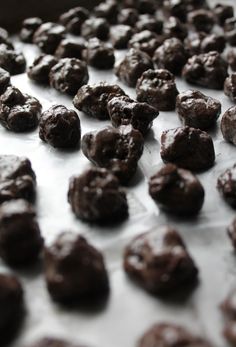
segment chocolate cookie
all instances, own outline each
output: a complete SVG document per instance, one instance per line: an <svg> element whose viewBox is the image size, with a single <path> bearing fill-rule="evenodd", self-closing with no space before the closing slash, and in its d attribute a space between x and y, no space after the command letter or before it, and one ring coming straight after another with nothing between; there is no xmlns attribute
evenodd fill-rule
<svg viewBox="0 0 236 347"><path fill-rule="evenodd" d="M119 24L111 27L110 36L113 47L117 49L123 49L127 48L129 40L130 40L133 34L133 30L130 26L121 24Z"/></svg>
<svg viewBox="0 0 236 347"><path fill-rule="evenodd" d="M10 76L9 72L1 68L0 69L0 95L4 93L8 86L10 86L11 82L10 84Z"/></svg>
<svg viewBox="0 0 236 347"><path fill-rule="evenodd" d="M87 47L83 52L83 57L86 62L91 66L95 67L95 68L104 70L113 68L115 61L114 49L113 48L109 43L105 43L100 40L97 38L93 38L88 41Z"/></svg>
<svg viewBox="0 0 236 347"><path fill-rule="evenodd" d="M49 74L50 85L54 88L60 92L69 94L70 95L75 95L79 88L83 85L87 83L89 79L88 69L86 63L78 59L74 58L65 58L60 60L57 64L52 67Z"/></svg>
<svg viewBox="0 0 236 347"><path fill-rule="evenodd" d="M35 180L36 178L35 174L32 168L31 163L28 159L24 157L20 157L13 155L0 155L0 181L3 181L9 179L17 179L18 177L25 176L29 176L33 179Z"/></svg>
<svg viewBox="0 0 236 347"><path fill-rule="evenodd" d="M134 280L148 291L157 295L164 295L173 294L189 285L191 285L196 282L198 271L194 262L189 254L181 237L177 231L169 227L165 226L152 231L140 235L134 238L125 249L124 256L124 268L127 274Z"/></svg>
<svg viewBox="0 0 236 347"><path fill-rule="evenodd" d="M2 155L0 158L0 172L1 170L0 179L0 204L6 201L14 199L24 199L30 202L34 202L36 195L36 179L34 171L32 170L30 161L27 158L14 156L15 155Z"/></svg>
<svg viewBox="0 0 236 347"><path fill-rule="evenodd" d="M136 49L132 48L131 48L125 56L123 60L121 62L116 68L115 73L122 82L131 87L135 87L138 79L140 78L143 72L154 67L151 58L146 53Z"/></svg>
<svg viewBox="0 0 236 347"><path fill-rule="evenodd" d="M217 21L220 26L224 26L225 21L229 18L235 17L234 16L234 10L232 6L226 4L226 5L222 3L217 3L219 4L216 4L213 10L214 12L215 17Z"/></svg>
<svg viewBox="0 0 236 347"><path fill-rule="evenodd" d="M168 70L175 75L177 75L181 73L182 69L185 64L187 60L187 54L186 52L183 44L179 39L175 38L172 38L165 40L163 44L159 47L158 47L153 56L153 61L155 65L158 69L166 69Z"/></svg>
<svg viewBox="0 0 236 347"><path fill-rule="evenodd" d="M229 97L232 102L236 103L236 73L232 73L230 76L225 79L224 86L224 91L225 95Z"/></svg>
<svg viewBox="0 0 236 347"><path fill-rule="evenodd" d="M137 102L133 100L127 96L118 96L111 99L108 103L107 107L111 120L113 126L117 128L122 125L132 125L133 128L139 130L144 136L152 126L152 122L159 114L157 110L148 103Z"/></svg>
<svg viewBox="0 0 236 347"><path fill-rule="evenodd" d="M211 347L210 343L201 337L191 334L188 330L181 326L175 324L165 323L158 323L153 326L143 335L138 344L138 347L151 347L149 346L156 347L175 347L180 346L191 347L195 346L202 347Z"/></svg>
<svg viewBox="0 0 236 347"><path fill-rule="evenodd" d="M205 95L199 91L195 90L188 90L181 93L177 96L176 101L176 110L182 123L184 125L203 130L206 130L214 126L221 113L221 103L215 99Z"/></svg>
<svg viewBox="0 0 236 347"><path fill-rule="evenodd" d="M235 145L236 145L236 106L232 106L224 113L222 118L221 121L221 129L223 136L226 141L230 142Z"/></svg>
<svg viewBox="0 0 236 347"><path fill-rule="evenodd" d="M121 96L126 94L118 85L112 85L105 82L101 82L93 85L86 85L81 87L78 91L76 95L73 100L73 104L77 109L94 118L101 119L101 120L109 118L109 114L107 109L108 103L112 98Z"/></svg>
<svg viewBox="0 0 236 347"><path fill-rule="evenodd" d="M214 34L208 35L204 38L203 39L201 43L201 52L203 53L207 53L212 51L216 51L220 53L222 53L224 50L226 46L226 42L224 36L222 35L216 34L212 33Z"/></svg>
<svg viewBox="0 0 236 347"><path fill-rule="evenodd" d="M107 40L109 35L110 29L108 21L104 18L90 18L86 20L82 23L81 30L81 36L85 38L86 39L88 39L96 37L102 41L106 41Z"/></svg>
<svg viewBox="0 0 236 347"><path fill-rule="evenodd" d="M236 50L232 49L228 51L227 56L227 61L229 65L233 71L236 71Z"/></svg>
<svg viewBox="0 0 236 347"><path fill-rule="evenodd" d="M231 207L235 209L236 207L236 163L233 167L226 170L220 175L217 181L217 187L220 193L225 200Z"/></svg>
<svg viewBox="0 0 236 347"><path fill-rule="evenodd" d="M228 74L227 72L228 66L227 62L223 59L219 53L215 51L204 54L196 55L188 59L186 64L183 69L182 74L183 77L187 82L207 88L216 89L223 89L224 82Z"/></svg>
<svg viewBox="0 0 236 347"><path fill-rule="evenodd" d="M211 137L205 132L198 129L193 128L186 126L184 127L180 127L173 129L168 130L163 132L161 138L161 153L162 160L166 163L170 162L182 168L183 168L195 171L203 171L208 169L214 165L215 159L215 155L213 142Z"/></svg>
<svg viewBox="0 0 236 347"><path fill-rule="evenodd" d="M66 33L65 27L59 24L51 22L46 22L41 25L35 32L33 38L33 43L35 43L44 53L49 54L54 54L54 53L60 42L65 36L65 31Z"/></svg>
<svg viewBox="0 0 236 347"><path fill-rule="evenodd" d="M42 106L39 101L35 98L26 94L21 93L21 91L15 87L10 86L6 90L0 97L0 122L2 126L11 131L16 132L26 132L32 130L36 128L41 114Z"/></svg>
<svg viewBox="0 0 236 347"><path fill-rule="evenodd" d="M128 214L128 206L124 190L120 188L118 179L109 171L105 169L95 168L91 168L80 175L71 177L68 194L68 200L75 215L79 218L90 222L109 223L126 218Z"/></svg>
<svg viewBox="0 0 236 347"><path fill-rule="evenodd" d="M62 14L59 19L59 22L66 27L66 30L71 33L77 35L79 35L81 31L81 27L84 21L89 18L89 11L83 7L75 7Z"/></svg>
<svg viewBox="0 0 236 347"><path fill-rule="evenodd" d="M151 70L145 71L137 82L136 89L137 96L137 100L141 102L146 102L150 105L161 111L170 111L175 109L176 97L178 94L178 92L175 81L175 78L173 74L167 70L161 69Z"/></svg>
<svg viewBox="0 0 236 347"><path fill-rule="evenodd" d="M68 109L64 106L60 105L55 105L50 108L42 114L39 124L39 136L41 140L47 142L52 146L56 148L73 148L77 147L80 141L81 132L80 125L80 120L76 112L72 110Z"/></svg>
<svg viewBox="0 0 236 347"><path fill-rule="evenodd" d="M21 284L17 277L13 276L15 275L1 273L0 276L0 304L1 308L0 323L0 342L3 343L7 340L13 337L16 330L20 325L23 319L24 310L23 293L23 289Z"/></svg>
<svg viewBox="0 0 236 347"><path fill-rule="evenodd" d="M26 66L26 61L24 56L21 52L17 51L10 47L5 44L0 44L0 67L7 71L12 75L16 75L25 72Z"/></svg>
<svg viewBox="0 0 236 347"><path fill-rule="evenodd" d="M143 137L139 131L132 128L132 126L121 126L118 128L114 128L109 126L104 129L88 133L83 136L81 146L84 154L94 165L110 170L114 175L118 177L121 183L127 183L132 178L136 171L138 162L142 154L144 142Z"/></svg>
<svg viewBox="0 0 236 347"><path fill-rule="evenodd" d="M58 63L58 61L55 57L51 55L41 54L34 60L32 65L28 68L27 73L29 78L34 81L38 83L49 84L49 74L51 70L52 67Z"/></svg>
<svg viewBox="0 0 236 347"><path fill-rule="evenodd" d="M36 220L36 213L33 206L24 200L17 199L5 202L0 206L0 257L7 263L14 266L27 265L32 264L38 257L43 245L43 240L41 236L39 226Z"/></svg>
<svg viewBox="0 0 236 347"><path fill-rule="evenodd" d="M41 18L35 17L30 17L32 18L28 18L23 21L21 30L20 35L21 42L22 41L28 43L32 43L34 34L35 32L43 22L42 22Z"/></svg>
<svg viewBox="0 0 236 347"><path fill-rule="evenodd" d="M88 243L84 237L71 232L64 232L59 235L51 246L45 248L44 257L45 277L48 290L53 299L56 301L64 303L76 301L83 301L86 297L90 300L95 297L99 297L107 293L109 289L108 275L105 266L102 254L98 250Z"/></svg>
<svg viewBox="0 0 236 347"><path fill-rule="evenodd" d="M176 17L172 16L170 17L169 17L167 21L164 22L163 33L164 34L166 38L172 38L174 37L179 39L182 41L187 37L188 33L187 26Z"/></svg>
<svg viewBox="0 0 236 347"><path fill-rule="evenodd" d="M136 23L138 21L139 15L137 9L133 8L121 8L118 14L117 20L119 24L129 25L129 26L133 27Z"/></svg>
<svg viewBox="0 0 236 347"><path fill-rule="evenodd" d="M61 41L55 52L55 57L59 59L66 58L75 58L82 59L82 53L83 51L86 47L85 43L83 39L76 39L66 38Z"/></svg>
<svg viewBox="0 0 236 347"><path fill-rule="evenodd" d="M178 215L192 215L198 213L202 207L204 200L204 189L197 177L193 175L190 171L178 168L176 165L168 164L161 169L153 176L149 180L149 193L151 196L157 203L160 208L171 213Z"/></svg>
<svg viewBox="0 0 236 347"><path fill-rule="evenodd" d="M94 15L97 17L104 18L111 24L116 24L117 22L117 17L119 9L119 6L116 0L105 0L97 5L94 9Z"/></svg>
<svg viewBox="0 0 236 347"><path fill-rule="evenodd" d="M148 30L144 30L133 35L129 42L129 48L133 48L138 49L146 53L151 57L152 57L155 51L163 42L164 41L164 37L156 34L155 33Z"/></svg>
<svg viewBox="0 0 236 347"><path fill-rule="evenodd" d="M215 22L214 20L214 16L210 10L202 9L197 9L199 10L191 11L188 15L188 21L191 26L197 31L200 31L208 33L211 32Z"/></svg>
<svg viewBox="0 0 236 347"><path fill-rule="evenodd" d="M163 21L156 17L152 15L148 14L142 14L144 15L140 15L138 20L135 25L135 31L140 32L146 30L148 30L155 33L159 35L162 34L163 25Z"/></svg>
<svg viewBox="0 0 236 347"><path fill-rule="evenodd" d="M224 25L224 31L225 37L229 44L233 46L236 46L236 18L235 17L226 19Z"/></svg>
<svg viewBox="0 0 236 347"><path fill-rule="evenodd" d="M202 32L189 32L188 36L185 38L184 42L184 46L188 56L191 57L195 55L198 55L202 53L202 41L208 36L206 33Z"/></svg>

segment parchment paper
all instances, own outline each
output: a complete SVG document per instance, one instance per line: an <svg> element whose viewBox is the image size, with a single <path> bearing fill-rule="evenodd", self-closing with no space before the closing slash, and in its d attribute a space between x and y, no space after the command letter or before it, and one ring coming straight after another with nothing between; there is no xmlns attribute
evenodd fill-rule
<svg viewBox="0 0 236 347"><path fill-rule="evenodd" d="M90 164L80 150L69 152L54 149L40 140L37 131L27 134L15 134L0 128L0 153L28 156L37 175L38 189L37 211L42 233L48 245L60 231L69 230L86 235L89 241L100 249L104 254L109 272L111 291L107 303L102 307L95 310L69 309L62 308L51 300L46 289L41 269L37 269L16 271L24 284L27 313L25 321L18 338L12 347L20 346L46 335L66 338L71 341L77 341L92 347L134 347L138 339L149 326L159 321L175 322L186 326L192 331L210 339L215 346L221 346L225 344L221 336L223 321L218 306L231 287L236 287L236 259L225 229L235 215L234 211L224 203L216 189L216 180L220 173L236 162L236 148L225 142L219 129L219 119L216 129L210 132L213 138L216 152L216 164L212 169L198 176L205 188L206 196L203 208L197 218L191 220L177 219L160 212L148 193L147 178L163 165L159 153L160 146L159 141L163 130L180 126L181 124L175 112L160 112L159 116L154 122L153 129L146 138L144 153L140 161L138 172L127 190L129 199L130 217L127 221L114 227L99 227L80 222L74 216L67 201L68 184L70 176L81 173ZM166 223L175 226L183 237L200 271L200 284L183 302L163 300L153 297L134 284L126 277L122 268L122 254L125 246L133 236ZM37 97L43 105L44 110L57 102L73 109L72 99L49 88L43 88L29 81L25 73L12 78L12 83L23 91ZM120 84L132 98L136 92L120 83L111 71L98 71L89 67L90 83L102 81ZM107 125L109 121L96 121L79 112L83 134L90 130L101 128ZM222 92L197 88L206 94L219 99L222 103L222 113L233 104ZM23 49L29 65L38 53L38 49L30 45L24 45ZM179 92L194 87L177 78ZM117 53L117 62L125 53L121 51ZM1 270L10 270L1 263ZM234 4L234 0L226 2ZM17 46L23 47L18 41Z"/></svg>

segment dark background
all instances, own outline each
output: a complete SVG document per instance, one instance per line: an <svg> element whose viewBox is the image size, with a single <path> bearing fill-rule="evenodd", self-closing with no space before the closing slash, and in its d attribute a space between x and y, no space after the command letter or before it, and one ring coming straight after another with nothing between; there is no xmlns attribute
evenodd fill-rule
<svg viewBox="0 0 236 347"><path fill-rule="evenodd" d="M19 30L22 20L30 16L36 16L40 17L45 20L56 20L60 14L64 11L76 6L83 6L89 9L91 9L101 1L99 0L0 0L0 26L6 28L12 32Z"/></svg>

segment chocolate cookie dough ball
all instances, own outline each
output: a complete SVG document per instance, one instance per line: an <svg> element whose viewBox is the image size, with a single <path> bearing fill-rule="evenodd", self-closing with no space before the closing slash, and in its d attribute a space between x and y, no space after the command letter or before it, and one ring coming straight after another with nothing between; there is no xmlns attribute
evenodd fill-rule
<svg viewBox="0 0 236 347"><path fill-rule="evenodd" d="M30 17L32 18L28 18L23 21L21 30L20 35L21 42L22 41L28 43L32 43L34 34L35 32L39 27L43 23L41 19L37 17Z"/></svg>
<svg viewBox="0 0 236 347"><path fill-rule="evenodd" d="M41 140L47 142L52 146L56 148L73 148L77 147L80 141L81 132L80 125L80 120L76 112L72 110L68 109L64 106L60 105L55 105L50 108L42 114L39 124L39 136Z"/></svg>
<svg viewBox="0 0 236 347"><path fill-rule="evenodd" d="M189 13L188 18L189 23L196 31L200 31L208 33L211 32L212 29L215 23L214 21L214 17L211 11L210 11L203 9L199 9Z"/></svg>
<svg viewBox="0 0 236 347"><path fill-rule="evenodd" d="M221 120L221 129L224 139L229 142L235 145L236 145L236 106L234 106L230 108L223 114L223 116Z"/></svg>
<svg viewBox="0 0 236 347"><path fill-rule="evenodd" d="M228 51L227 56L227 61L229 65L233 71L236 71L236 50L232 49Z"/></svg>
<svg viewBox="0 0 236 347"><path fill-rule="evenodd" d="M167 164L153 176L149 179L149 193L151 196L157 203L160 208L168 212L178 215L187 215L185 216L193 215L198 213L202 207L204 200L204 189L197 177L193 175L190 171L178 168L175 164Z"/></svg>
<svg viewBox="0 0 236 347"><path fill-rule="evenodd" d="M84 135L82 139L82 150L85 156L95 165L110 170L120 181L120 182L125 184L132 178L136 171L138 162L142 154L144 142L143 137L139 131L131 127L133 126L123 126L116 128L109 126L101 130L90 132Z"/></svg>
<svg viewBox="0 0 236 347"><path fill-rule="evenodd" d="M137 100L141 102L146 102L150 105L161 111L170 111L175 109L176 96L178 95L178 91L176 86L175 79L174 75L167 70L161 69L155 70L149 70L144 72L138 81L136 86Z"/></svg>
<svg viewBox="0 0 236 347"><path fill-rule="evenodd" d="M208 36L207 35L207 34L203 32L190 32L188 36L188 37L185 38L184 42L184 46L188 56L191 57L198 54L202 53L202 47L201 47L203 39Z"/></svg>
<svg viewBox="0 0 236 347"><path fill-rule="evenodd" d="M105 18L89 18L82 24L81 29L81 36L85 38L86 39L97 37L99 39L103 41L106 41L108 38L110 29L109 24Z"/></svg>
<svg viewBox="0 0 236 347"><path fill-rule="evenodd" d="M41 25L35 32L33 38L33 43L35 43L44 53L49 54L54 54L54 53L60 42L65 36L65 31L66 33L65 27L59 24L51 22L46 22Z"/></svg>
<svg viewBox="0 0 236 347"><path fill-rule="evenodd" d="M0 28L0 44L7 44L5 45L12 49L14 48L12 42L11 43L8 31L1 27Z"/></svg>
<svg viewBox="0 0 236 347"><path fill-rule="evenodd" d="M236 73L232 73L230 76L225 79L224 86L224 91L225 95L229 97L232 102L236 103Z"/></svg>
<svg viewBox="0 0 236 347"><path fill-rule="evenodd" d="M45 277L48 290L53 299L56 301L64 303L76 301L82 301L86 298L90 300L94 298L100 297L107 293L109 289L109 285L108 276L102 254L98 250L88 243L84 237L71 232L64 232L59 235L51 246L45 248L44 257Z"/></svg>
<svg viewBox="0 0 236 347"><path fill-rule="evenodd" d="M183 77L187 82L207 88L215 89L219 89L219 90L223 89L224 82L228 74L227 72L228 68L228 64L221 56L218 52L213 51L205 54L196 55L188 59L186 64L183 69L182 74Z"/></svg>
<svg viewBox="0 0 236 347"><path fill-rule="evenodd" d="M186 1L180 0L164 0L163 2L163 6L164 14L168 17L172 16L177 18L182 22L186 22L187 16L187 10Z"/></svg>
<svg viewBox="0 0 236 347"><path fill-rule="evenodd" d="M71 343L67 341L56 338L49 337L45 337L38 340L37 340L32 344L23 347L82 347L78 345L77 344Z"/></svg>
<svg viewBox="0 0 236 347"><path fill-rule="evenodd" d="M223 35L215 34L214 33L209 35L208 35L204 38L203 39L201 43L201 52L203 53L207 53L212 51L216 51L220 53L221 53L224 51L226 44L225 39Z"/></svg>
<svg viewBox="0 0 236 347"><path fill-rule="evenodd" d="M117 17L119 9L119 8L118 4L116 0L106 0L97 5L94 9L94 13L96 17L104 18L111 24L116 24L117 22Z"/></svg>
<svg viewBox="0 0 236 347"><path fill-rule="evenodd" d="M235 250L236 248L236 218L234 218L234 219L227 229L227 232L230 239Z"/></svg>
<svg viewBox="0 0 236 347"><path fill-rule="evenodd" d="M27 201L18 199L5 202L0 206L0 257L7 263L14 266L28 265L37 260L41 251L43 244L43 240L41 236L39 226L36 220L36 213L34 207L29 203Z"/></svg>
<svg viewBox="0 0 236 347"><path fill-rule="evenodd" d="M13 155L0 155L0 181L3 181L9 179L16 179L20 176L29 176L35 180L36 176L32 168L31 163L28 159L24 157L20 157Z"/></svg>
<svg viewBox="0 0 236 347"><path fill-rule="evenodd" d="M186 126L184 127L180 127L173 129L168 130L163 132L161 138L161 157L165 164L166 163L170 162L182 168L187 169L194 171L203 171L208 169L214 165L215 159L215 154L213 142L211 137L205 132L198 129L193 128Z"/></svg>
<svg viewBox="0 0 236 347"><path fill-rule="evenodd" d="M166 38L171 38L175 37L181 40L182 41L187 37L188 33L187 26L183 23L177 18L172 16L173 17L169 17L167 21L164 22L163 33L164 34Z"/></svg>
<svg viewBox="0 0 236 347"><path fill-rule="evenodd" d="M139 130L144 136L152 126L153 120L158 116L159 112L153 107L149 103L145 103L139 102L133 100L127 96L119 96L111 99L108 103L108 110L111 120L111 122L114 127L118 127L122 125L132 125L133 128Z"/></svg>
<svg viewBox="0 0 236 347"><path fill-rule="evenodd" d="M67 31L73 34L78 35L79 35L81 31L81 27L84 21L89 18L89 11L83 7L75 7L64 13L60 16L59 21L61 24L65 26Z"/></svg>
<svg viewBox="0 0 236 347"><path fill-rule="evenodd" d="M24 56L22 53L11 48L5 44L0 44L0 67L7 71L12 75L16 75L25 72L26 66L26 61Z"/></svg>
<svg viewBox="0 0 236 347"><path fill-rule="evenodd" d="M1 308L0 321L0 342L4 343L8 339L13 337L15 332L19 327L23 319L24 311L23 290L22 286L20 282L16 276L10 274L2 273L0 276L0 304Z"/></svg>
<svg viewBox="0 0 236 347"><path fill-rule="evenodd" d="M152 32L148 30L144 30L133 35L129 42L129 48L133 48L138 49L146 53L150 56L152 57L156 49L162 44L164 40L164 36L159 36L153 32Z"/></svg>
<svg viewBox="0 0 236 347"><path fill-rule="evenodd" d="M129 40L130 40L133 34L133 30L130 26L126 25L119 24L111 27L110 36L113 47L117 49L123 49L127 48Z"/></svg>
<svg viewBox="0 0 236 347"><path fill-rule="evenodd" d="M146 30L148 30L157 34L162 34L163 24L162 20L159 19L152 15L149 15L145 14L140 16L139 17L139 18L135 25L135 31L140 32Z"/></svg>
<svg viewBox="0 0 236 347"><path fill-rule="evenodd" d="M176 101L176 110L182 123L184 125L203 130L206 130L214 126L221 113L221 103L215 99L205 95L199 91L195 90L188 90L181 93L177 96Z"/></svg>
<svg viewBox="0 0 236 347"><path fill-rule="evenodd" d="M125 95L125 92L117 85L113 85L105 82L101 82L93 85L86 85L81 87L74 98L73 103L77 109L94 118L101 119L101 120L109 118L109 114L107 109L108 103L112 98L120 96Z"/></svg>
<svg viewBox="0 0 236 347"><path fill-rule="evenodd" d="M211 347L211 344L207 341L200 337L196 336L192 334L186 329L178 325L167 323L158 323L151 327L142 337L139 342L138 347L151 347L149 346L158 347L169 347L184 346L188 347L192 346L207 347Z"/></svg>
<svg viewBox="0 0 236 347"><path fill-rule="evenodd" d="M227 203L233 208L235 209L236 207L236 163L233 167L226 170L220 175L217 181L217 186L218 190Z"/></svg>
<svg viewBox="0 0 236 347"><path fill-rule="evenodd" d="M140 78L143 72L154 67L151 59L146 53L141 51L137 49L131 48L125 56L124 58L116 68L115 73L116 75L122 82L131 87L135 87L138 79Z"/></svg>
<svg viewBox="0 0 236 347"><path fill-rule="evenodd" d="M183 240L177 231L170 227L164 226L138 236L133 239L126 248L124 254L124 268L126 272L131 278L148 291L157 295L162 295L175 294L177 290L180 290L184 288L188 285L193 285L196 281L198 271L194 262L188 252Z"/></svg>
<svg viewBox="0 0 236 347"><path fill-rule="evenodd" d="M168 70L175 75L177 75L181 73L182 69L185 64L187 60L187 54L184 47L182 42L178 39L176 38L172 38L164 41L164 43L159 47L158 47L153 56L153 61L155 65L158 69L164 69Z"/></svg>
<svg viewBox="0 0 236 347"><path fill-rule="evenodd" d="M86 47L85 43L83 39L76 39L66 38L61 41L55 52L55 57L59 59L66 58L75 58L82 59L82 53L83 51Z"/></svg>
<svg viewBox="0 0 236 347"><path fill-rule="evenodd" d="M60 60L57 64L52 67L49 74L50 85L54 88L60 92L69 94L70 95L75 95L79 88L83 85L87 83L89 79L88 69L86 63L78 59L74 58L65 58Z"/></svg>
<svg viewBox="0 0 236 347"><path fill-rule="evenodd" d="M113 48L111 44L107 43L105 43L96 38L91 38L88 42L87 48L85 49L83 53L83 57L87 64L98 69L104 70L113 68L115 61L114 49Z"/></svg>
<svg viewBox="0 0 236 347"><path fill-rule="evenodd" d="M236 346L236 321L229 321L225 326L223 332L223 334L228 343L232 345L230 346Z"/></svg>
<svg viewBox="0 0 236 347"><path fill-rule="evenodd" d="M42 107L39 101L35 98L26 94L21 93L21 91L15 87L10 86L6 90L0 97L0 124L8 130L15 132L25 132L30 131L36 128L41 114Z"/></svg>
<svg viewBox="0 0 236 347"><path fill-rule="evenodd" d="M28 68L27 73L29 78L34 81L38 83L47 84L49 84L49 74L51 70L52 67L58 63L58 60L52 55L41 54L34 60L32 65Z"/></svg>
<svg viewBox="0 0 236 347"><path fill-rule="evenodd" d="M10 76L9 72L8 72L5 70L1 68L0 69L0 95L4 93L8 86L10 86L11 82L10 84Z"/></svg>
<svg viewBox="0 0 236 347"><path fill-rule="evenodd" d="M228 19L233 17L234 15L234 10L232 6L226 4L226 5L222 3L217 3L219 4L216 4L213 10L214 12L215 17L217 21L220 26L224 26L225 21Z"/></svg>
<svg viewBox="0 0 236 347"><path fill-rule="evenodd" d="M68 195L68 200L71 206L72 210L78 218L90 222L105 223L109 223L124 219L128 216L128 206L125 191L120 188L118 179L109 171L105 169L95 168L91 168L80 175L72 177L70 180Z"/></svg>
<svg viewBox="0 0 236 347"><path fill-rule="evenodd" d="M225 37L228 42L231 46L236 46L236 18L234 17L232 18L226 19L225 23L224 24L224 31Z"/></svg>
<svg viewBox="0 0 236 347"><path fill-rule="evenodd" d="M14 178L16 179L11 179L1 180L0 183L0 204L1 204L6 201L19 199L23 199L33 203L35 201L36 193L36 184L35 179L27 175L19 175L21 176Z"/></svg>
<svg viewBox="0 0 236 347"><path fill-rule="evenodd" d="M129 26L133 27L136 23L138 21L139 15L137 10L133 8L123 8L119 11L117 20L119 24L129 25Z"/></svg>
<svg viewBox="0 0 236 347"><path fill-rule="evenodd" d="M30 202L34 202L36 194L36 179L34 171L32 169L30 161L27 158L14 156L15 155L0 155L0 172L1 170L0 179L0 204L6 201L14 199L24 199Z"/></svg>

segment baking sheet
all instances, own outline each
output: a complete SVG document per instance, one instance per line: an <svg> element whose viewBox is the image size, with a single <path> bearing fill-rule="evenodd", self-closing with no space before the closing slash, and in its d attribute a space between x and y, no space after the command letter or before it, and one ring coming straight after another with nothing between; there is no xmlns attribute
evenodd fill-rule
<svg viewBox="0 0 236 347"><path fill-rule="evenodd" d="M45 335L66 338L71 341L77 341L92 347L134 347L138 339L149 326L159 321L176 322L209 339L216 346L224 345L221 333L223 322L218 306L231 287L236 286L236 259L225 229L236 213L221 199L216 189L216 180L220 173L236 162L236 148L225 142L219 129L219 120L215 130L211 131L216 151L216 164L212 169L198 176L206 191L205 203L201 212L197 218L189 220L177 219L160 212L148 194L147 178L163 165L159 155L160 145L159 140L163 130L176 127L181 125L175 112L160 112L159 116L154 122L153 129L146 138L144 153L140 161L139 169L128 190L130 217L126 222L113 227L99 227L81 222L75 218L67 201L68 184L70 176L81 173L90 164L80 150L69 152L54 149L40 140L37 131L27 134L15 134L0 128L0 153L26 156L30 159L37 176L38 190L37 208L40 226L46 243L50 243L60 231L69 230L84 234L90 242L103 251L109 273L111 289L109 298L104 306L93 310L65 309L53 302L47 292L41 270L37 269L17 271L24 284L27 313L24 325L13 347L20 346ZM124 247L133 236L166 223L175 226L183 237L200 270L198 287L184 300L180 302L164 300L153 297L130 281L126 276L122 268L122 254ZM12 83L23 91L37 97L43 105L44 110L57 102L73 109L72 99L49 88L42 88L28 80L27 76L24 74L12 77ZM131 97L135 97L135 90L124 86L111 71L98 71L89 67L90 83L102 81L119 84ZM80 113L82 135L88 131L106 126L110 122L91 119ZM200 88L203 92L222 101L222 113L233 104L221 92ZM23 49L29 64L38 53L38 49L30 45L24 45ZM192 87L181 80L177 79L178 91L183 91ZM121 57L125 52L117 52L117 62ZM1 270L8 269L1 263ZM234 0L226 2L233 4ZM21 42L16 45L22 47Z"/></svg>

